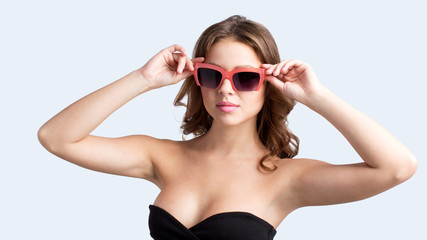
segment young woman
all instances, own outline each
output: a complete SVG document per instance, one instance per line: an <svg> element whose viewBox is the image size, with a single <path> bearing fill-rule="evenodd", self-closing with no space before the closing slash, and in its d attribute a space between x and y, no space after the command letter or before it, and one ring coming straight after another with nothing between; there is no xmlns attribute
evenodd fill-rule
<svg viewBox="0 0 427 240"><path fill-rule="evenodd" d="M139 69L73 103L44 124L38 132L39 140L47 150L68 161L86 168L102 172L146 179L157 185L162 190L150 208L149 224L151 235L155 240L182 239L243 239L250 240L273 239L277 228L286 216L296 209L305 206L345 203L371 197L405 181L415 173L417 166L416 158L408 149L381 126L337 97L320 83L312 69L307 63L296 60L280 60L278 49L272 36L264 26L240 16L233 16L206 29L197 42L191 60L183 47L176 45L163 49ZM184 134L194 134L194 139L183 141L164 140L142 135L134 135L118 138L109 138L90 135L93 130L115 111L133 98L150 90L177 83L186 78L174 104L187 106L182 127ZM287 129L287 116L297 101L303 104L324 117L343 134L363 161L354 164L336 165L313 159L296 159L300 140ZM180 102L186 95L187 104Z"/></svg>

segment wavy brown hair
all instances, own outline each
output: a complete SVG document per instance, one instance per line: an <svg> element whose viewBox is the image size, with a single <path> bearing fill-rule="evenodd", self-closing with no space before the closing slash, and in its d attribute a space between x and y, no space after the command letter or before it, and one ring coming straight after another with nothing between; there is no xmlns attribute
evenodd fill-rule
<svg viewBox="0 0 427 240"><path fill-rule="evenodd" d="M297 155L299 146L299 139L288 128L287 117L295 105L295 101L285 96L276 88L267 82L264 104L257 116L257 131L261 141L269 151L260 161L259 165L261 169L267 172L273 172L278 167L273 163L273 168L268 167L264 162L279 158L292 158ZM278 49L274 39L270 32L262 25L256 22L249 20L242 16L235 15L226 19L211 26L204 31L198 40L193 51L193 58L200 57L205 57L210 48L218 41L224 39L230 39L241 42L250 46L254 49L258 57L262 63L276 64L280 62L280 58ZM192 134L196 137L203 135L210 129L213 120L204 107L200 89L195 83L194 76L190 76L184 82L174 101L174 106L185 106L186 110L181 127L185 135ZM186 95L187 97L187 103L181 102Z"/></svg>

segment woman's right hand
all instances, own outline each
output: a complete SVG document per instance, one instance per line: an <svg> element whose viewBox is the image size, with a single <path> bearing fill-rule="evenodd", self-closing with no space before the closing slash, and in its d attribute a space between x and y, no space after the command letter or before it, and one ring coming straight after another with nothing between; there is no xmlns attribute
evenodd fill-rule
<svg viewBox="0 0 427 240"><path fill-rule="evenodd" d="M169 85L175 84L184 79L192 75L194 70L194 63L199 62L203 62L205 58L200 57L190 60L187 56L185 49L181 46L176 44L162 50L148 61L144 66L137 70L148 84L149 88L152 89L158 88Z"/></svg>

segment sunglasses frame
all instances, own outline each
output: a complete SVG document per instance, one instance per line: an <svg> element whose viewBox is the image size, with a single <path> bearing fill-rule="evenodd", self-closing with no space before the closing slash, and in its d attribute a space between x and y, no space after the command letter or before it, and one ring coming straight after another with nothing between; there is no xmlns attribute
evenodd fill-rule
<svg viewBox="0 0 427 240"><path fill-rule="evenodd" d="M201 86L199 81L197 72L199 68L206 68L210 69L215 70L221 73L222 77L221 81L216 89L217 90L221 87L225 79L229 79L230 82L234 91L238 91L235 86L232 78L236 73L245 72L257 73L260 75L260 79L258 85L255 90L250 90L253 91L259 91L264 81L265 77L265 73L266 69L260 68L237 68L231 71L226 71L220 67L216 65L205 63L195 63L193 73L197 86Z"/></svg>

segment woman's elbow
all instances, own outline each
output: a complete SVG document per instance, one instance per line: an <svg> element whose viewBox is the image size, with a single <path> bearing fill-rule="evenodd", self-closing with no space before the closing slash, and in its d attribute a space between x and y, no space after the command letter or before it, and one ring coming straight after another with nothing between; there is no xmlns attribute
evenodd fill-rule
<svg viewBox="0 0 427 240"><path fill-rule="evenodd" d="M38 130L37 135L38 139L41 144L44 148L50 152L53 152L55 148L55 141L52 137L52 135L46 127L43 126Z"/></svg>
<svg viewBox="0 0 427 240"><path fill-rule="evenodd" d="M418 167L418 162L416 157L411 152L403 161L402 159L402 163L397 171L395 176L397 181L400 183L404 182L410 178L414 175Z"/></svg>
<svg viewBox="0 0 427 240"><path fill-rule="evenodd" d="M43 126L38 130L37 135L37 137L42 146L46 148L47 144L48 146L48 140L47 142L48 136L48 135L46 131L43 127Z"/></svg>

